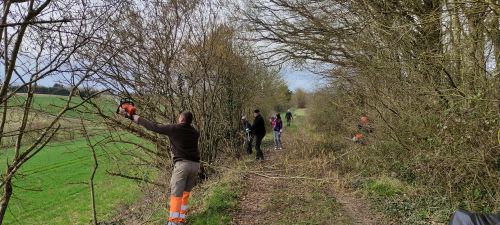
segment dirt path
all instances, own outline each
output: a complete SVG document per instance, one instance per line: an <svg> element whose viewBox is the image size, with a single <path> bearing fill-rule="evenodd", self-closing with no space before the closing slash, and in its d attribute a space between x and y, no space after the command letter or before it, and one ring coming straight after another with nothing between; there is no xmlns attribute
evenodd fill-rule
<svg viewBox="0 0 500 225"><path fill-rule="evenodd" d="M334 196L335 196L338 202L342 205L343 209L348 217L352 218L352 224L367 225L380 225L393 224L387 221L381 213L375 212L370 208L370 204L366 200L361 198L362 197L357 196L353 193L341 193L337 192Z"/></svg>
<svg viewBox="0 0 500 225"><path fill-rule="evenodd" d="M338 225L365 224L369 225L382 224L392 224L385 221L382 215L373 211L367 201L348 191L338 191L331 182L321 182L321 180L309 180L299 178L308 176L304 171L294 170L292 166L281 160L289 150L276 151L267 149L265 152L266 160L260 163L248 160L245 162L250 170L246 177L245 190L240 202L238 212L235 214L233 224L243 225L284 224L313 224Z"/></svg>
<svg viewBox="0 0 500 225"><path fill-rule="evenodd" d="M385 219L383 215L371 209L369 202L351 190L340 187L338 180L333 179L335 172L328 166L324 167L320 164L329 164L329 159L320 154L313 154L319 151L315 144L316 140L308 138L307 133L301 129L290 130L283 138L286 149L282 150L272 150L270 140L264 141L264 153L266 160L258 163L254 159L255 155L245 156L243 160L237 162L238 177L243 171L244 177L243 192L240 197L238 205L232 216L232 224L239 225L293 225L297 224L312 225L384 225L393 224ZM107 224L162 224L163 218L158 219L150 207L165 210L160 197L161 191L155 191L137 203L122 211L118 220ZM210 224L222 224L220 220ZM238 178L238 184L242 183ZM205 206L199 206L201 210Z"/></svg>
<svg viewBox="0 0 500 225"><path fill-rule="evenodd" d="M246 176L245 191L241 201L239 212L235 217L234 223L243 225L258 224L268 224L275 215L271 215L270 209L272 208L272 202L268 201L272 198L272 190L277 188L280 184L279 180L266 178L255 174L249 174ZM276 152L270 153L269 151L265 151L266 161L259 163L255 163L256 168L262 169L266 169L272 168L273 164L272 163L276 158ZM262 174L266 174L265 172L261 172Z"/></svg>

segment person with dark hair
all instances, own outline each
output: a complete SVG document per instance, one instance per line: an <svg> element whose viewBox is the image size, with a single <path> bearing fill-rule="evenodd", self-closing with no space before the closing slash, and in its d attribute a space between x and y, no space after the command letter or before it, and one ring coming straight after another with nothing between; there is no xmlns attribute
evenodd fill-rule
<svg viewBox="0 0 500 225"><path fill-rule="evenodd" d="M244 134L244 146L248 155L252 154L252 143L253 137L251 133L251 128L252 126L246 117L247 116L243 116L241 120L242 122L242 126Z"/></svg>
<svg viewBox="0 0 500 225"><path fill-rule="evenodd" d="M275 146L275 150L279 149L280 150L282 149L281 136L282 131L283 127L283 123L281 117L279 113L276 113L275 119L274 120L272 124L273 126L274 142Z"/></svg>
<svg viewBox="0 0 500 225"><path fill-rule="evenodd" d="M256 160L264 160L264 156L262 151L261 148L262 140L264 137L266 133L265 124L264 120L258 109L254 110L254 122L251 129L252 133L255 135L256 141L255 145L256 153Z"/></svg>
<svg viewBox="0 0 500 225"><path fill-rule="evenodd" d="M198 173L200 166L200 153L198 147L198 142L200 135L198 131L191 125L193 120L193 114L188 111L180 113L177 124L158 124L148 120L135 114L130 116L121 106L118 113L132 120L136 123L151 131L162 134L167 135L170 140L174 166L170 182L171 195L170 198L170 214L168 220L167 225L181 225L185 223L186 212L188 208L188 203L191 192L196 183Z"/></svg>
<svg viewBox="0 0 500 225"><path fill-rule="evenodd" d="M293 118L292 113L291 114L290 109L288 109L286 114L285 117L287 121L287 126L289 127L291 124L291 122Z"/></svg>

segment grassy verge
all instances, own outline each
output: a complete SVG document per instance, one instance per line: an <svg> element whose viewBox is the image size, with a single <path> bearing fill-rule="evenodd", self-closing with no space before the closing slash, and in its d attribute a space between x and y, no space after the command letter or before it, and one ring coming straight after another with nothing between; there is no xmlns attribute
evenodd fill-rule
<svg viewBox="0 0 500 225"><path fill-rule="evenodd" d="M241 174L232 171L222 173L220 177L216 178L205 183L195 189L192 202L193 213L188 218L188 223L192 225L231 225L233 220L232 215L236 209L241 194L243 190L243 180Z"/></svg>
<svg viewBox="0 0 500 225"><path fill-rule="evenodd" d="M216 176L214 176L195 187L190 198L190 207L187 218L187 224L192 225L230 225L233 221L233 213L237 210L240 198L243 192L244 186L244 182L242 174L238 168L238 164L232 170L223 170ZM153 221L148 224L165 224L168 216L168 205L167 208L163 207L149 207L147 211L152 210L152 215L149 221Z"/></svg>
<svg viewBox="0 0 500 225"><path fill-rule="evenodd" d="M402 182L396 178L383 176L365 181L361 187L359 187L377 210L381 211L390 216L400 224L416 225L433 224L445 224L454 210L449 204L449 200L444 197L439 197L424 188L417 188L416 186Z"/></svg>

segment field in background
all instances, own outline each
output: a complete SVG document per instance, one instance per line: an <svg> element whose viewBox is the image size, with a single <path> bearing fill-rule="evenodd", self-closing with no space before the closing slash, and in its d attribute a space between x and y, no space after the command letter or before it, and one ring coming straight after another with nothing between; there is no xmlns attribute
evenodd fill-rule
<svg viewBox="0 0 500 225"><path fill-rule="evenodd" d="M67 96L49 95L44 95L38 94L34 96L33 113L42 113L45 115L57 115L66 103L68 98ZM93 100L99 104L107 113L114 112L117 104L111 97L106 95L102 95L102 96ZM79 119L82 117L87 120L96 119L95 115L89 114L82 114L83 107L80 107L79 109L67 111L64 115L66 118L70 118ZM9 100L9 106L22 107L26 98L26 94L18 94ZM69 106L73 106L82 103L82 99L78 96L74 96ZM84 106L92 107L89 104L84 104Z"/></svg>
<svg viewBox="0 0 500 225"><path fill-rule="evenodd" d="M66 103L68 97L53 95L36 95L34 99L32 110L30 111L27 130L31 130L34 132L26 132L23 140L23 144L28 144L38 137L40 130L48 126L52 120L61 110ZM66 112L59 122L61 126L60 131L54 136L53 140L60 141L75 139L82 136L73 128L80 125L82 118L91 133L95 133L103 127L99 123L95 123L99 116L91 113L94 109L90 104L84 104L83 106L74 110L70 110ZM8 106L12 108L7 115L5 130L6 135L2 140L1 147L7 148L15 145L16 139L15 132L20 126L23 115L23 105L26 98L26 94L18 94L9 99ZM103 112L109 115L113 115L116 109L116 104L110 96L103 96L94 100L98 104L102 107ZM70 107L82 103L81 98L75 96L71 102Z"/></svg>
<svg viewBox="0 0 500 225"><path fill-rule="evenodd" d="M92 153L84 138L76 134L70 136L64 130L61 135L67 136L70 140L58 139L65 140L52 142L32 159L24 165L14 180L14 194L6 214L5 224L89 224L92 218L91 209L90 191L88 183L93 165ZM96 148L98 156L99 166L94 181L98 220L102 220L112 216L119 205L132 203L139 197L141 192L136 182L122 178L114 177L107 174L107 170L113 171L119 167L122 171L127 169L126 162L131 160L120 153L134 148L123 144L115 144ZM46 95L38 95L35 99L35 108L55 115L65 103L65 97ZM67 127L72 126L78 127L81 113L77 111L69 111L61 122L62 125ZM12 160L13 150L10 148L0 153L1 171L5 170L5 164ZM90 133L96 133L96 130L103 129L97 123L93 123L93 115L85 115L85 119ZM17 96L8 104L17 105L24 96ZM33 119L43 123L44 117L34 112ZM102 140L104 136L97 135L92 138L92 144ZM115 105L110 105L108 110L114 110ZM74 105L82 101L75 99Z"/></svg>

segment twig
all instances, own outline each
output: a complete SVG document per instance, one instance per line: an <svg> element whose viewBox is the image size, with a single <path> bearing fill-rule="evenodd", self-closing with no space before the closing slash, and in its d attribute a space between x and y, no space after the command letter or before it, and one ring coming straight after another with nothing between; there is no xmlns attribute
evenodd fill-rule
<svg viewBox="0 0 500 225"><path fill-rule="evenodd" d="M165 185L152 181L151 181L147 179L136 177L131 176L119 173L109 172L111 171L106 171L108 175L116 176L128 179L140 181L147 183L156 185L157 186L162 187Z"/></svg>

